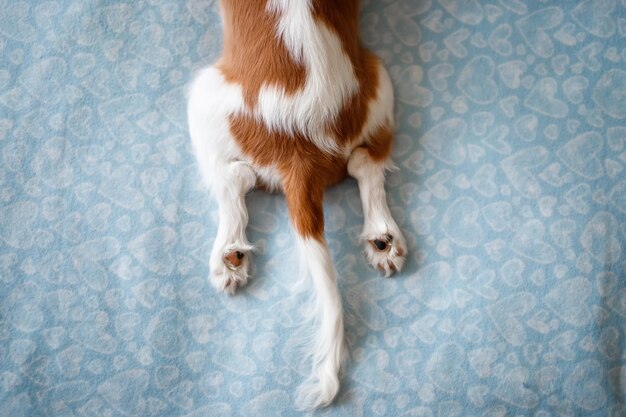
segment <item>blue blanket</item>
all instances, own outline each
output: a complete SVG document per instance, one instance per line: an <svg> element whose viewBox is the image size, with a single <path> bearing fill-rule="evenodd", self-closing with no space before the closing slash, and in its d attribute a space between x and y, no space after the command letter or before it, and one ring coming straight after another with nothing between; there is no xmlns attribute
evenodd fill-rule
<svg viewBox="0 0 626 417"><path fill-rule="evenodd" d="M398 169L387 177L389 203L409 242L410 256L404 272L386 280L366 266L357 240L363 222L356 183L352 179L328 191L325 202L327 237L337 268L345 309L350 359L336 405L312 414L328 416L623 416L626 412L626 73L626 0L549 1L511 0L393 0L363 2L362 40L383 59L395 86L397 127L394 157ZM299 357L301 299L288 291L298 272L283 196L253 192L248 198L250 240L258 246L253 281L232 298L215 292L207 281L210 247L216 231L216 205L203 187L187 135L184 91L194 72L219 56L222 35L216 0L166 1L63 0L18 2L3 0L0 9L0 417L211 416L296 416L292 394L308 372Z"/></svg>

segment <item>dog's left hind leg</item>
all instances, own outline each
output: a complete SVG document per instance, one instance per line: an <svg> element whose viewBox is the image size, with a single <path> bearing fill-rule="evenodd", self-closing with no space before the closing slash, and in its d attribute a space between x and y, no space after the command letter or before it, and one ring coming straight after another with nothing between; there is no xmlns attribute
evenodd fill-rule
<svg viewBox="0 0 626 417"><path fill-rule="evenodd" d="M234 161L223 164L219 168L220 181L214 181L212 185L212 192L219 205L219 224L210 259L210 271L212 284L218 289L231 294L239 287L246 285L248 278L248 271L250 264L250 252L253 248L246 237L246 229L248 222L248 213L245 201L245 194L255 186L256 176L253 170L247 163L240 161Z"/></svg>
<svg viewBox="0 0 626 417"><path fill-rule="evenodd" d="M361 238L364 243L365 251L368 262L383 273L387 277L402 269L407 255L406 241L390 212L386 199L386 194L384 186L385 171L391 164L388 155L391 141L390 132L380 131L377 139L379 143L374 142L365 146L357 147L350 156L348 163L348 171L350 175L357 179L363 207L364 219L364 225Z"/></svg>

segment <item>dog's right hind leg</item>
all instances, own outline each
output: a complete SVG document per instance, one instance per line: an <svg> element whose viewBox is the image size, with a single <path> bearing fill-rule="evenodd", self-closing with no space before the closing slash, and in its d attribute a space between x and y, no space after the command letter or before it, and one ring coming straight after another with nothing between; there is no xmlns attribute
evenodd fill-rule
<svg viewBox="0 0 626 417"><path fill-rule="evenodd" d="M245 202L245 195L256 185L256 175L249 164L240 160L241 154L230 132L229 115L238 112L243 106L243 100L240 89L227 83L219 70L214 67L208 67L200 72L192 84L189 93L188 108L189 130L200 169L205 182L209 187L219 206L219 225L210 258L210 280L217 289L232 294L236 289L247 283L250 263L249 252L253 249L246 236L248 214Z"/></svg>
<svg viewBox="0 0 626 417"><path fill-rule="evenodd" d="M213 181L212 192L219 205L219 224L210 259L210 280L217 289L232 294L239 287L246 285L250 263L250 253L253 247L249 242L246 235L246 229L248 222L248 213L245 201L245 194L255 186L256 176L252 169L247 163L239 161L232 161L219 168L220 172L220 181Z"/></svg>

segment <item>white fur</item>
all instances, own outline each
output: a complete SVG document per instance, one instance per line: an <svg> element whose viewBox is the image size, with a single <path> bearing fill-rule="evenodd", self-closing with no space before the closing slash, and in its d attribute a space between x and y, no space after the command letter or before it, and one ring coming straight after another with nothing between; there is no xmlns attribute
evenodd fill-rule
<svg viewBox="0 0 626 417"><path fill-rule="evenodd" d="M322 24L317 24L312 15L310 2L305 0L270 0L267 7L269 11L279 15L278 31L293 59L304 64L307 71L307 77L303 90L289 96L282 87L264 86L260 92L256 114L271 130L304 133L321 149L334 153L340 152L334 139L326 134L326 124L334 119L346 101L358 91L359 85L351 62L344 52L339 38Z"/></svg>
<svg viewBox="0 0 626 417"><path fill-rule="evenodd" d="M301 263L305 268L305 272L310 276L313 287L312 295L314 299L310 317L315 323L317 327L315 333L313 350L311 354L312 360L312 372L309 378L299 387L296 402L301 409L309 409L327 405L333 400L339 389L339 374L345 355L343 313L340 295L336 283L336 274L329 251L324 243L313 239L304 239L298 236L297 245Z"/></svg>
<svg viewBox="0 0 626 417"><path fill-rule="evenodd" d="M256 177L251 167L245 162L236 161L224 165L221 175L224 182L219 185L215 184L212 189L219 206L219 224L210 259L211 281L215 287L228 293L233 294L237 287L247 285L250 253L254 248L248 241L245 230L248 223L248 214L245 202L245 194L255 186ZM244 255L239 266L234 268L224 260L226 255L236 251L243 253Z"/></svg>
<svg viewBox="0 0 626 417"><path fill-rule="evenodd" d="M219 225L209 262L211 274L210 280L216 288L232 294L236 288L245 285L248 279L249 255L245 255L239 268L234 268L225 262L224 257L232 251L239 251L245 254L253 249L247 239L245 231L248 221L248 215L245 203L245 194L256 185L256 176L250 165L240 159L241 153L231 135L227 115L240 111L243 107L241 87L226 83L220 72L212 66L200 72L190 87L188 102L188 115L189 131L203 178L219 205Z"/></svg>
<svg viewBox="0 0 626 417"><path fill-rule="evenodd" d="M386 194L384 186L385 164L377 164L373 162L364 148L358 148L352 154L348 162L348 171L350 175L357 179L364 213L364 226L361 237L365 245L365 249L368 260L372 266L383 270L385 276L389 276L396 270L401 270L404 264L407 251L405 240L390 212L386 199ZM378 251L370 242L375 239L384 240L387 234L393 238L387 251Z"/></svg>
<svg viewBox="0 0 626 417"><path fill-rule="evenodd" d="M215 185L220 186L224 183L222 164L241 159L242 155L231 134L228 118L231 114L243 111L244 105L242 90L239 85L227 83L219 70L214 67L209 67L200 71L191 85L188 96L188 122L190 134L201 172L206 183L212 190Z"/></svg>
<svg viewBox="0 0 626 417"><path fill-rule="evenodd" d="M282 178L279 172L275 167L262 166L254 166L255 173L259 179L265 186L269 191L274 192L282 190Z"/></svg>

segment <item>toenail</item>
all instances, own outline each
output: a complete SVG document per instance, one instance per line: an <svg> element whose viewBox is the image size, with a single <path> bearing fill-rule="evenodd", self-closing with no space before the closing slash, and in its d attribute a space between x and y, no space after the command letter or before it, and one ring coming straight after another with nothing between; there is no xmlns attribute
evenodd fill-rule
<svg viewBox="0 0 626 417"><path fill-rule="evenodd" d="M237 259L242 259L244 257L244 253L243 253L239 251L237 251L236 254Z"/></svg>

